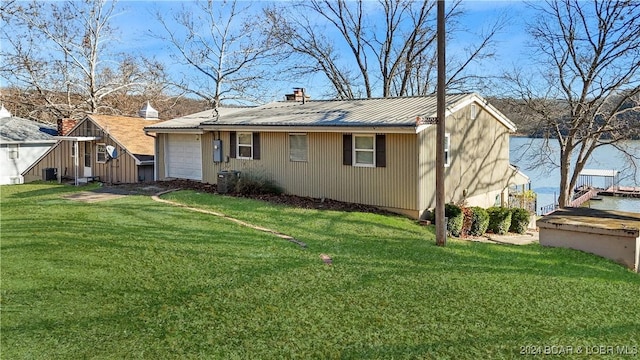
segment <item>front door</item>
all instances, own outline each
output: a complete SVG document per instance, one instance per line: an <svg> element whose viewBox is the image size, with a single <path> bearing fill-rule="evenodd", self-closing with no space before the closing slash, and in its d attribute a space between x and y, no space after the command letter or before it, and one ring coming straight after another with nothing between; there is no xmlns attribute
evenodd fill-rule
<svg viewBox="0 0 640 360"><path fill-rule="evenodd" d="M84 177L91 177L92 175L92 144L89 142L85 142L84 151L84 171L83 173Z"/></svg>

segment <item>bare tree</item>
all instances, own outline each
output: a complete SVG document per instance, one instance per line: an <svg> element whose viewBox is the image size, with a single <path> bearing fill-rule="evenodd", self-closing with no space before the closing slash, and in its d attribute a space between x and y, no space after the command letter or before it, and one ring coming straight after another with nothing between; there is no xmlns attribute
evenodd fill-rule
<svg viewBox="0 0 640 360"><path fill-rule="evenodd" d="M2 34L3 47L1 51L4 63L0 69L0 74L12 86L23 89L30 95L23 100L34 102L34 115L52 113L54 117L76 117L88 112L112 112L118 110L105 103L104 99L116 92L144 86L148 80L144 77L150 74L145 65L158 65L140 61L136 58L112 51L117 40L118 33L111 25L117 14L118 9L116 1L96 0L57 2L14 2L7 6L9 15L3 18L9 26L3 27ZM126 73L126 76L112 76Z"/></svg>
<svg viewBox="0 0 640 360"><path fill-rule="evenodd" d="M270 86L268 81L273 70L285 54L281 51L263 22L257 17L252 3L233 1L200 1L184 4L181 10L169 17L156 11L156 18L165 30L163 33L150 35L165 42L166 48L174 62L174 73L169 80L171 85L180 90L206 100L215 108L223 101L260 102L263 97L261 92Z"/></svg>
<svg viewBox="0 0 640 360"><path fill-rule="evenodd" d="M434 93L436 66L435 56L436 42L436 31L435 0L379 0L378 4L365 1L329 0L312 0L293 5L287 3L283 6L270 8L265 13L276 35L303 59L296 68L299 76L318 72L326 76L334 90L337 98L345 99L357 97L422 95ZM504 24L504 19L498 19L486 33L479 35L479 43L468 50L464 58L456 59L451 57L448 61L448 89L466 88L472 78L467 72L470 65L493 55L491 50L495 36ZM445 16L451 32L462 30L456 20L462 13L459 0L451 4Z"/></svg>
<svg viewBox="0 0 640 360"><path fill-rule="evenodd" d="M535 123L546 139L546 144L540 153L540 164L555 163L560 169L560 192L558 202L561 207L569 206L580 173L595 149L604 146L613 146L622 151L630 162L640 161L640 155L627 150L624 140L640 133L640 123L629 114L640 110L640 3L632 1L594 0L564 0L530 4L537 13L536 20L528 25L533 53L537 67L528 68L529 73L514 71L507 76L511 85L510 91L517 95L519 104L526 106L528 120ZM550 141L556 141L559 147L559 159L551 151Z"/></svg>

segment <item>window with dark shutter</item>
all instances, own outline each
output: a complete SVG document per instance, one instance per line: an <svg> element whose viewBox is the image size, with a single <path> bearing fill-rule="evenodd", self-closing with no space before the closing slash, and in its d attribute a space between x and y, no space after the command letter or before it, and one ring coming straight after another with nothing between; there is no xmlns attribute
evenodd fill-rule
<svg viewBox="0 0 640 360"><path fill-rule="evenodd" d="M255 160L259 160L260 158L260 133L256 132L254 132L253 135L253 159Z"/></svg>
<svg viewBox="0 0 640 360"><path fill-rule="evenodd" d="M376 141L375 148L375 167L386 167L386 138L384 134L377 134L375 140Z"/></svg>
<svg viewBox="0 0 640 360"><path fill-rule="evenodd" d="M230 158L236 158L236 132L230 132L230 150L229 154Z"/></svg>
<svg viewBox="0 0 640 360"><path fill-rule="evenodd" d="M352 135L350 134L344 134L343 137L343 165L352 165L353 158L352 151Z"/></svg>

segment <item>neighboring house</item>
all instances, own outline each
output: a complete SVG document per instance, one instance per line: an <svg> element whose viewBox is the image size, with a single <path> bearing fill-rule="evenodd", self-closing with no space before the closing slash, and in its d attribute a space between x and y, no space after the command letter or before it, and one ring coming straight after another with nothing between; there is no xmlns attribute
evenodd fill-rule
<svg viewBox="0 0 640 360"><path fill-rule="evenodd" d="M145 127L145 132L156 133L156 180L184 178L216 184L220 172L226 170L257 171L275 181L289 194L371 205L408 215L415 218L422 217L427 209L435 208L436 96L324 101L283 101L221 115L216 118L180 118ZM514 124L476 93L447 95L445 153L446 201L481 206L506 204L509 186L525 179L509 162L509 135L515 131Z"/></svg>
<svg viewBox="0 0 640 360"><path fill-rule="evenodd" d="M154 139L144 133L143 128L159 122L157 112L147 104L140 112L140 117L101 115L90 114L78 121L67 119L59 120L58 129L61 136L56 137L57 141L55 145L23 173L26 182L43 179L43 173L49 173L46 169L54 169L55 177L59 182L65 180L80 183L95 180L110 183L132 183L153 181L154 165ZM116 151L115 158L108 156L110 147Z"/></svg>
<svg viewBox="0 0 640 360"><path fill-rule="evenodd" d="M12 116L10 112L2 105L0 111L0 184L19 184L24 182L24 177L20 174L31 165L57 141L53 138L56 134L56 127L31 120Z"/></svg>

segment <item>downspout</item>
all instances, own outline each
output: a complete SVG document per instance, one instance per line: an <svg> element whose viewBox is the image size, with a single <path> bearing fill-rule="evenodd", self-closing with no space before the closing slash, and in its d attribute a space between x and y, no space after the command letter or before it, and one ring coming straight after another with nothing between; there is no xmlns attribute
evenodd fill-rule
<svg viewBox="0 0 640 360"><path fill-rule="evenodd" d="M157 181L158 175L157 177L158 168L157 164L158 152L158 145L157 136L151 135L147 132L149 131L144 131L145 135L154 138L154 182Z"/></svg>

